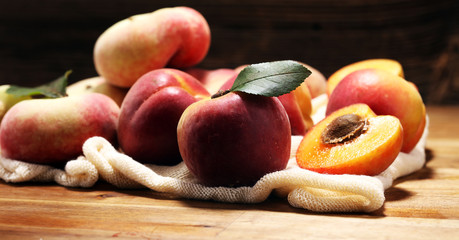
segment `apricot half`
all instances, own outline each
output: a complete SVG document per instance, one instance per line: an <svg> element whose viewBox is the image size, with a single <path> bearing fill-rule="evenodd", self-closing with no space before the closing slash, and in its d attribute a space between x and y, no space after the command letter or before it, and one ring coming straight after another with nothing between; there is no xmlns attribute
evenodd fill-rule
<svg viewBox="0 0 459 240"><path fill-rule="evenodd" d="M388 71L403 78L404 74L402 66L399 62L395 60L382 58L376 59L369 59L356 62L345 66L341 68L334 73L328 78L327 83L326 91L329 97L338 83L345 77L349 74L355 71L365 69L380 69Z"/></svg>
<svg viewBox="0 0 459 240"><path fill-rule="evenodd" d="M403 130L398 118L388 115L377 116L366 104L354 104L336 111L314 126L305 136L299 146L296 156L296 160L299 167L320 173L337 174L378 175L390 166L400 152L403 141Z"/></svg>

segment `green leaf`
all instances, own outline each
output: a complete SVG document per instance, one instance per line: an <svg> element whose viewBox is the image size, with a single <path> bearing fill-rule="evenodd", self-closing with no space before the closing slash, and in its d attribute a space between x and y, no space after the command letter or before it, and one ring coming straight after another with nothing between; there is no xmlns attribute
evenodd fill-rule
<svg viewBox="0 0 459 240"><path fill-rule="evenodd" d="M67 96L66 92L66 88L68 83L68 77L72 71L68 70L64 75L58 78L53 81L43 85L36 87L24 87L12 85L7 89L6 93L14 95L19 97L30 96L34 98L57 98Z"/></svg>
<svg viewBox="0 0 459 240"><path fill-rule="evenodd" d="M297 88L312 72L298 62L290 60L285 60L283 61L278 61L262 63L250 65L243 69L239 74L230 90L232 92L237 91L270 97L276 97L290 92Z"/></svg>

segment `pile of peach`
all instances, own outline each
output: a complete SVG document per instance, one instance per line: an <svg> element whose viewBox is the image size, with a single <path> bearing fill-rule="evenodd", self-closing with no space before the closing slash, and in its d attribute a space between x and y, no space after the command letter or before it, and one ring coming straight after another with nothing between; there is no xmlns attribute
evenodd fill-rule
<svg viewBox="0 0 459 240"><path fill-rule="evenodd" d="M245 66L212 70L192 68L205 58L210 45L210 30L205 18L198 12L188 7L162 8L151 13L133 16L114 24L97 39L94 49L94 64L99 76L72 84L67 89L68 97L49 99L34 99L11 96L2 91L0 109L6 112L0 126L0 141L1 153L4 157L41 164L61 164L81 154L83 143L92 136L103 136L127 155L140 162L163 165L174 165L184 161L189 170L204 184L215 186L232 186L251 185L265 174L284 169L290 157L291 135L304 136L296 155L298 165L303 168L324 173L377 175L386 169L401 151L410 152L422 136L425 124L425 107L415 86L404 79L401 65L395 61L387 59L368 60L345 66L327 79L316 69L301 63L312 72L297 89L277 97L258 96L242 92L221 92L230 88L238 75ZM329 95L325 119L314 125L311 118L312 110L311 99L324 94Z"/></svg>

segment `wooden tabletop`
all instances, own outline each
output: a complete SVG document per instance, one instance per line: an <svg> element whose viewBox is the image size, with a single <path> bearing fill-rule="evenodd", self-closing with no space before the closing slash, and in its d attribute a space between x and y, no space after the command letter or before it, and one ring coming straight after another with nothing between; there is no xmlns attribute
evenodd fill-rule
<svg viewBox="0 0 459 240"><path fill-rule="evenodd" d="M453 107L428 106L427 111L430 118L430 131L427 143L427 162L425 167L419 171L395 181L393 186L386 191L386 202L382 208L372 213L338 214L321 214L291 207L285 199L271 197L261 204L230 204L206 201L174 199L166 194L157 193L150 190L120 190L108 184L101 182L91 189L61 187L55 184L8 184L0 181L0 239L67 239L76 238L97 239L101 238L134 239L311 239L459 239L459 106Z"/></svg>

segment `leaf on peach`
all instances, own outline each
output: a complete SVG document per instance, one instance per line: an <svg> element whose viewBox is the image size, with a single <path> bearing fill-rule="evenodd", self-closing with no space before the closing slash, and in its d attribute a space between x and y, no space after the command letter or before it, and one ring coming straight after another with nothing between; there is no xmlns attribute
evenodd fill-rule
<svg viewBox="0 0 459 240"><path fill-rule="evenodd" d="M311 71L298 62L290 60L286 60L282 61L277 61L254 64L245 67L239 74L230 90L233 92L237 91L270 97L276 97L290 92L297 88L311 73Z"/></svg>
<svg viewBox="0 0 459 240"><path fill-rule="evenodd" d="M7 90L6 93L14 95L19 97L30 96L34 98L57 98L66 96L66 89L68 82L68 77L72 71L68 69L64 75L48 83L41 85L37 87L23 87L15 85L11 85Z"/></svg>

